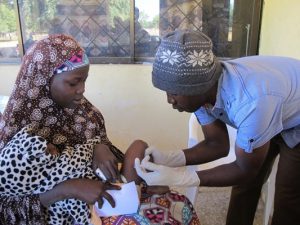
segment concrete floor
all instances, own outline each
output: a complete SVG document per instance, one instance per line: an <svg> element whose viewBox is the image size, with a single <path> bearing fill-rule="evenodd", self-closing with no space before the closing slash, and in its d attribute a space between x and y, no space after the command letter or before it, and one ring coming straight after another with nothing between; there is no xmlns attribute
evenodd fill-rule
<svg viewBox="0 0 300 225"><path fill-rule="evenodd" d="M215 188L201 187L195 205L196 212L200 219L202 225L224 225L226 220L226 216L229 202L231 188L229 187L219 188ZM253 225L262 225L263 221L264 203L260 200L256 213L255 220Z"/></svg>

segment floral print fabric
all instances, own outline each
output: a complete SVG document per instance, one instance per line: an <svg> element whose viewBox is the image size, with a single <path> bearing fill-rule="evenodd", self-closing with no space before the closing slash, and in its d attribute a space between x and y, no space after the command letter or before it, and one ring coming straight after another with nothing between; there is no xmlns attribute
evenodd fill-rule
<svg viewBox="0 0 300 225"><path fill-rule="evenodd" d="M123 225L127 224L134 225L149 225L153 224L160 225L200 225L199 219L191 203L185 196L178 193L174 191L161 195L156 194L152 195L147 194L143 188L142 189L141 205L138 213L129 215L117 216L110 217L106 218L102 218L103 224L108 225Z"/></svg>
<svg viewBox="0 0 300 225"><path fill-rule="evenodd" d="M0 151L4 146L20 129L29 124L33 125L36 130L36 134L43 137L50 143L63 147L67 145L72 146L76 144L84 143L97 135L101 136L102 142L110 144L105 132L104 121L101 114L88 100L84 99L81 104L75 109L65 109L58 106L52 99L50 93L50 85L54 70L66 61L83 50L73 38L65 35L53 35L36 43L29 49L23 59L22 65L7 106L0 121Z"/></svg>

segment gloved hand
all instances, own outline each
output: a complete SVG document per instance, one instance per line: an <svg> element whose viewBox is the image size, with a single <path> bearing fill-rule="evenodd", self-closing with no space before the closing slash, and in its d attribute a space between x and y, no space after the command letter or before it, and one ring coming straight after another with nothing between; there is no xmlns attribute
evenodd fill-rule
<svg viewBox="0 0 300 225"><path fill-rule="evenodd" d="M153 159L154 163L161 165L166 165L172 167L176 167L185 166L186 164L186 160L183 150L177 151L162 152L153 146L149 146L145 151L145 156L150 155L154 158Z"/></svg>
<svg viewBox="0 0 300 225"><path fill-rule="evenodd" d="M196 172L197 171L191 171L186 167L178 167L174 168L155 164L149 161L150 157L146 156L141 162L137 157L135 160L135 168L139 176L149 185L155 185L178 186L200 186L200 180Z"/></svg>

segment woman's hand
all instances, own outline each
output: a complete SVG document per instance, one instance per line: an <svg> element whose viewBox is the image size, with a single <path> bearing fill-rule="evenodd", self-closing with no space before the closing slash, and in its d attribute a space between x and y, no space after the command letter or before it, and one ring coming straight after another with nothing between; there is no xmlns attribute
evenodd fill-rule
<svg viewBox="0 0 300 225"><path fill-rule="evenodd" d="M103 204L103 198L104 198L109 202L112 207L115 207L115 202L113 198L107 191L108 190L119 190L122 188L119 186L111 184L108 182L103 182L98 180L84 179L73 179L71 180L67 180L71 183L66 185L70 187L68 187L73 198L75 198L83 201L87 203L88 204L95 204L95 202L98 202L98 207L101 208Z"/></svg>
<svg viewBox="0 0 300 225"><path fill-rule="evenodd" d="M42 204L46 207L56 202L64 199L75 198L85 202L88 204L93 204L98 201L98 207L101 208L103 204L103 197L110 203L112 207L115 207L115 202L111 195L106 190L120 190L121 188L120 186L114 185L107 182L105 183L98 180L87 179L81 178L75 179L70 179L60 183L50 190L44 193L40 194L40 200Z"/></svg>
<svg viewBox="0 0 300 225"><path fill-rule="evenodd" d="M116 180L120 180L120 175L117 164L117 159L114 155L110 150L108 146L103 144L97 144L94 149L93 162L93 169L95 173L97 168L99 168L102 172L108 181L115 182Z"/></svg>

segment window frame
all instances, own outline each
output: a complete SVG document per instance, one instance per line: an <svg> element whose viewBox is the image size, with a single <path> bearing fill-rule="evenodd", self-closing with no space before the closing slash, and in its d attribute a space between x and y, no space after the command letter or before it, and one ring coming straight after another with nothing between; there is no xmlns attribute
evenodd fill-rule
<svg viewBox="0 0 300 225"><path fill-rule="evenodd" d="M91 64L131 64L152 63L154 59L153 57L141 57L135 56L135 26L134 17L135 1L131 0L130 3L130 57L89 57ZM247 55L254 55L258 54L259 44L259 39L261 24L262 8L263 0L254 0L253 7L251 24L251 28L247 38L247 50L246 48ZM23 35L21 27L20 9L18 0L14 0L14 4L15 12L17 16L17 26L16 30L18 38L18 45L20 57L16 58L0 58L0 64L20 64L25 51L23 40ZM225 59L231 59L230 58Z"/></svg>

